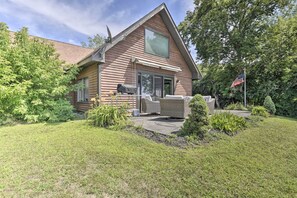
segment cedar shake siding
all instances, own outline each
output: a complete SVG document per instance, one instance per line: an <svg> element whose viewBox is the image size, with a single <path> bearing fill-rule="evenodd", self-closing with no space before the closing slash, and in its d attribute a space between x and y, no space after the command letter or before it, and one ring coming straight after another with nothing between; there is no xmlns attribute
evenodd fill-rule
<svg viewBox="0 0 297 198"><path fill-rule="evenodd" d="M105 57L105 62L102 66L101 77L101 96L106 98L107 102L109 97L106 96L111 92L109 91L115 92L118 84L131 84L136 85L137 75L137 71L147 71L152 73L172 76L174 79L174 95L192 95L192 74L189 68L169 32L160 15L157 14L129 35L123 40L106 52ZM145 52L144 47L145 42L144 37L145 28L148 28L160 33L169 38L169 58L163 58L159 56L149 54ZM153 62L157 62L164 65L170 65L179 66L182 71L178 72L173 72L161 69L144 66L136 64L132 64L131 57L135 57L148 60ZM179 81L176 85L177 79Z"/></svg>

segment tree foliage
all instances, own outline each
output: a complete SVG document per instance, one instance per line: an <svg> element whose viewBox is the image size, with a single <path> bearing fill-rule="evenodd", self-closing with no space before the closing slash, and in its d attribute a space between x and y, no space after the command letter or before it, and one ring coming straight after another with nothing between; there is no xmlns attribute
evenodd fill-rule
<svg viewBox="0 0 297 198"><path fill-rule="evenodd" d="M98 34L97 34L92 37L88 37L88 42L81 42L82 47L95 48L99 47L103 44L104 44L106 38L105 37Z"/></svg>
<svg viewBox="0 0 297 198"><path fill-rule="evenodd" d="M292 116L297 116L296 91L296 56L297 52L296 48L297 44L296 37L297 32L296 27L296 1L292 0L278 0L274 1L258 0L248 0L244 1L230 0L223 1L213 0L195 0L195 11L187 13L185 20L179 25L179 29L185 40L195 46L197 50L197 56L200 61L202 66L207 68L207 72L203 79L194 83L193 93L210 94L215 96L221 106L225 106L238 101L242 103L243 97L243 90L242 85L231 89L230 85L237 75L243 72L243 68L247 67L247 92L248 102L258 105L262 105L266 95L270 95L275 103L278 110L277 114Z"/></svg>
<svg viewBox="0 0 297 198"><path fill-rule="evenodd" d="M27 28L22 29L11 37L6 24L0 22L0 123L4 121L8 118L12 118L32 122L45 121L49 120L51 121L68 120L72 115L72 108L70 104L66 99L67 94L74 88L70 84L77 74L77 68L66 65L59 59L52 45L40 39L29 37ZM64 72L67 67L67 73ZM60 108L56 109L58 105Z"/></svg>
<svg viewBox="0 0 297 198"><path fill-rule="evenodd" d="M185 40L195 45L198 51L197 56L205 63L216 66L223 63L227 63L236 68L245 66L255 59L254 57L258 40L265 32L271 20L270 16L274 15L282 9L289 5L290 0L278 0L274 1L258 0L244 0L246 1L230 0L219 1L217 0L196 0L195 3L196 6L194 12L188 12L186 18L179 26L179 28Z"/></svg>
<svg viewBox="0 0 297 198"><path fill-rule="evenodd" d="M260 50L258 63L250 69L248 83L249 90L248 94L252 103L259 104L263 103L265 96L270 95L274 102L277 109L277 114L289 116L297 117L297 101L293 99L297 98L297 36L297 14L288 18L281 17L276 24L270 27L266 35L262 39L262 45L258 47Z"/></svg>

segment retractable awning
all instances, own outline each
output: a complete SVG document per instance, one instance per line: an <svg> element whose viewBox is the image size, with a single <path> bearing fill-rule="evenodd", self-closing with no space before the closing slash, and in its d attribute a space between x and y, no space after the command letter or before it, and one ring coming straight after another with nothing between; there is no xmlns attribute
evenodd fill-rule
<svg viewBox="0 0 297 198"><path fill-rule="evenodd" d="M169 71L178 72L182 71L180 67L176 66L169 65L165 65L160 63L154 62L148 60L142 59L136 57L132 57L132 59L131 59L133 63L135 63L150 67L157 68Z"/></svg>

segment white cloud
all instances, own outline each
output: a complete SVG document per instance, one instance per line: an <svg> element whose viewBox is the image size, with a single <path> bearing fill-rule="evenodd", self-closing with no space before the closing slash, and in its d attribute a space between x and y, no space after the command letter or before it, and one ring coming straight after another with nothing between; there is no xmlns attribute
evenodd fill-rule
<svg viewBox="0 0 297 198"><path fill-rule="evenodd" d="M169 0L169 4L176 4L178 3L181 7L182 9L180 10L182 10L186 13L188 11L193 11L194 9L194 0Z"/></svg>
<svg viewBox="0 0 297 198"><path fill-rule="evenodd" d="M82 3L77 1L71 1L66 4L61 1L57 0L8 0L1 5L0 12L5 13L17 13L22 20L26 20L31 22L30 26L37 22L39 19L35 16L42 16L51 21L64 25L73 30L77 32L91 36L98 33L101 34L106 34L105 25L108 25L114 34L118 33L127 26L130 21L118 23L125 17L122 16L127 16L124 18L131 18L129 10L122 10L116 11L112 13L107 13L109 9L113 2L113 0L101 0L100 2L96 0L85 2ZM16 6L19 10L15 12Z"/></svg>
<svg viewBox="0 0 297 198"><path fill-rule="evenodd" d="M68 39L67 43L68 41L68 43L76 45L80 45L81 44L76 41L71 39Z"/></svg>
<svg viewBox="0 0 297 198"><path fill-rule="evenodd" d="M184 4L185 2L184 6L185 5L187 11L193 11L195 7L194 2L194 0L185 0Z"/></svg>

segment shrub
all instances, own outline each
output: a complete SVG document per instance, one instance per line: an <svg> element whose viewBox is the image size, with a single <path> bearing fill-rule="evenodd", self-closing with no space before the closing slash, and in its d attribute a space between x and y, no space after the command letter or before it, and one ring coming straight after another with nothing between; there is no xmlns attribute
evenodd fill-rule
<svg viewBox="0 0 297 198"><path fill-rule="evenodd" d="M246 106L245 108L243 104L239 103L234 103L229 105L224 109L229 110L247 110Z"/></svg>
<svg viewBox="0 0 297 198"><path fill-rule="evenodd" d="M78 68L73 65L67 65L60 60L52 44L49 44L41 39L33 38L29 37L27 28L23 28L19 32L15 33L12 40L8 28L5 24L0 23L0 100L0 123L5 123L7 119L11 119L19 121L33 122L50 121L64 121L72 118L72 107L69 102L65 99L69 93L76 87L72 85L72 81L76 78Z"/></svg>
<svg viewBox="0 0 297 198"><path fill-rule="evenodd" d="M252 111L252 110L254 106L255 105L247 105L247 109L248 111Z"/></svg>
<svg viewBox="0 0 297 198"><path fill-rule="evenodd" d="M257 116L268 117L269 115L269 114L266 109L265 107L261 106L257 106L253 107L251 115Z"/></svg>
<svg viewBox="0 0 297 198"><path fill-rule="evenodd" d="M208 108L206 103L202 96L198 94L193 97L193 98L189 103L189 107L191 108L191 112L183 125L182 129L183 133L193 135L199 136L201 138L205 137L203 136L207 133L209 126L208 128L209 123L208 116Z"/></svg>
<svg viewBox="0 0 297 198"><path fill-rule="evenodd" d="M210 122L213 129L216 129L225 133L229 135L233 135L240 130L246 127L246 122L244 118L235 115L227 112L222 112L224 113L215 114L211 116Z"/></svg>
<svg viewBox="0 0 297 198"><path fill-rule="evenodd" d="M268 112L272 114L275 114L276 110L275 104L274 103L271 97L270 96L266 96L266 98L265 98L263 106L267 109Z"/></svg>
<svg viewBox="0 0 297 198"><path fill-rule="evenodd" d="M60 99L60 100L53 102L52 103L52 108L50 112L50 115L48 121L53 122L63 121L67 121L74 118L73 110L74 110L73 106L71 105L69 101Z"/></svg>
<svg viewBox="0 0 297 198"><path fill-rule="evenodd" d="M115 106L109 105L105 105L103 104L92 109L87 112L87 122L92 125L100 127L104 127L108 128L111 127L122 128L119 126L124 126L127 120L127 105Z"/></svg>

